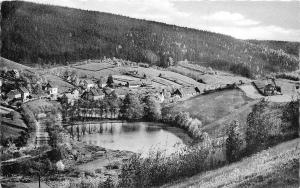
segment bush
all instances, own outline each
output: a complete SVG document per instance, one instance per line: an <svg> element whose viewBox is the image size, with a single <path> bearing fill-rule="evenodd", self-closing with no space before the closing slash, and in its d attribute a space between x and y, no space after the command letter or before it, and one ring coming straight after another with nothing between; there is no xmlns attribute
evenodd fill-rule
<svg viewBox="0 0 300 188"><path fill-rule="evenodd" d="M202 147L193 147L191 148L184 148L176 153L166 156L164 152L159 151L152 153L146 158L142 158L140 154L136 154L131 157L122 167L121 173L119 176L119 187L144 187L159 186L169 182L177 180L181 178L188 177L204 171L212 167L206 162L209 151Z"/></svg>
<svg viewBox="0 0 300 188"><path fill-rule="evenodd" d="M262 150L281 142L286 141L284 140L292 139L298 136L299 118L299 101L293 101L287 104L274 104L266 101L262 101L253 106L252 112L248 116L247 120L246 135L246 140L247 150L248 154Z"/></svg>

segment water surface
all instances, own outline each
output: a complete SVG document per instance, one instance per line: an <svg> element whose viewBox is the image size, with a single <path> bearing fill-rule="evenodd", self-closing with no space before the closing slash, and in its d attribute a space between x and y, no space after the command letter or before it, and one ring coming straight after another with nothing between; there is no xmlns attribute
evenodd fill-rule
<svg viewBox="0 0 300 188"><path fill-rule="evenodd" d="M178 137L172 133L164 129L163 128L164 124L160 124L147 122L127 122L123 123L117 122L111 123L95 123L91 124L77 125L73 126L73 135L77 135L79 130L80 139L85 143L91 144L114 150L123 150L135 152L139 152L146 155L150 151L164 150L168 154L176 151L180 147L184 146L183 141Z"/></svg>

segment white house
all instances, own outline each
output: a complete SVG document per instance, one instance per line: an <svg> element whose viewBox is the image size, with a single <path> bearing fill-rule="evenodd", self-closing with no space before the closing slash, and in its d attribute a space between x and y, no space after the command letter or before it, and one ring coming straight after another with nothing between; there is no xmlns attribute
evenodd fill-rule
<svg viewBox="0 0 300 188"><path fill-rule="evenodd" d="M76 89L72 90L74 91L66 92L62 97L62 99L65 100L72 105L73 105L75 101L79 99L80 95L79 97L79 91Z"/></svg>
<svg viewBox="0 0 300 188"><path fill-rule="evenodd" d="M91 88L95 87L95 85L93 81L91 80L85 80L84 79L83 84L86 90L90 90Z"/></svg>
<svg viewBox="0 0 300 188"><path fill-rule="evenodd" d="M14 89L16 90L12 90L8 93L7 94L8 99L11 100L15 99L19 99L23 96L21 94L18 90Z"/></svg>
<svg viewBox="0 0 300 188"><path fill-rule="evenodd" d="M17 69L13 69L12 71L13 75L15 78L19 78L20 76L20 74L18 70Z"/></svg>
<svg viewBox="0 0 300 188"><path fill-rule="evenodd" d="M49 82L46 86L46 88L45 88L47 91L52 101L53 100L57 100L58 91L58 87L51 82Z"/></svg>
<svg viewBox="0 0 300 188"><path fill-rule="evenodd" d="M27 89L28 88L22 87L19 88L22 98L23 102L24 102L28 101L30 93L29 92Z"/></svg>

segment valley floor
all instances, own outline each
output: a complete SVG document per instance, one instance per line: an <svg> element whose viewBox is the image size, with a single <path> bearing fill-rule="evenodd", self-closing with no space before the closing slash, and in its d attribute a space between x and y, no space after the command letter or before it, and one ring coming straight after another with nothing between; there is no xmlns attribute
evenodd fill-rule
<svg viewBox="0 0 300 188"><path fill-rule="evenodd" d="M299 187L298 176L299 178L299 171L300 143L299 145L300 138L282 143L267 150L262 151L250 157L245 158L240 161L221 168L204 173L176 182L163 186L165 188L197 187L205 188L220 187L268 187L272 188L293 187Z"/></svg>

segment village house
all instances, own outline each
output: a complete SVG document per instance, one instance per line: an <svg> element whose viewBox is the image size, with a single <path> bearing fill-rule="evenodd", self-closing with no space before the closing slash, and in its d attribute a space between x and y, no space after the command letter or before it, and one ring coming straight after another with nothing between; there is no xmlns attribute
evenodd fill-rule
<svg viewBox="0 0 300 188"><path fill-rule="evenodd" d="M124 99L126 95L128 92L127 90L123 89L118 89L114 90L114 91L118 98Z"/></svg>
<svg viewBox="0 0 300 188"><path fill-rule="evenodd" d="M107 87L103 89L104 92L106 96L112 95L110 94L115 90Z"/></svg>
<svg viewBox="0 0 300 188"><path fill-rule="evenodd" d="M148 79L144 79L143 81L142 79L142 83L141 86L144 87L152 87L153 85L152 86L152 81Z"/></svg>
<svg viewBox="0 0 300 188"><path fill-rule="evenodd" d="M275 95L276 89L276 87L272 84L268 84L263 88L264 90L263 91L264 95L268 96Z"/></svg>
<svg viewBox="0 0 300 188"><path fill-rule="evenodd" d="M46 85L45 89L48 93L50 97L51 100L57 100L58 90L58 88L54 83L50 82Z"/></svg>
<svg viewBox="0 0 300 188"><path fill-rule="evenodd" d="M126 85L125 86L129 88L137 88L141 86L141 83L137 81L129 81L131 82L126 82Z"/></svg>
<svg viewBox="0 0 300 188"><path fill-rule="evenodd" d="M83 93L82 98L87 100L94 101L92 100L96 101L95 100L103 99L105 97L105 93L100 89L96 88L91 88L90 90Z"/></svg>
<svg viewBox="0 0 300 188"><path fill-rule="evenodd" d="M269 82L265 80L266 81L254 81L253 84L256 88L262 95L269 96L279 94L281 93L281 88L277 86L274 80L271 81L273 82Z"/></svg>
<svg viewBox="0 0 300 188"><path fill-rule="evenodd" d="M105 80L103 79L105 78L100 78L100 79L96 81L98 82L96 82L98 87L101 88L103 88L107 86L107 84Z"/></svg>
<svg viewBox="0 0 300 188"><path fill-rule="evenodd" d="M174 93L173 94L175 97L176 95L182 98L183 97L188 97L193 96L197 94L195 88L191 87L182 87L184 88L180 88L176 89Z"/></svg>
<svg viewBox="0 0 300 188"><path fill-rule="evenodd" d="M162 92L159 92L158 96L157 96L160 103L164 102L165 98L163 90Z"/></svg>
<svg viewBox="0 0 300 188"><path fill-rule="evenodd" d="M21 99L22 97L21 93L16 89L15 90L11 90L11 91L7 93L7 97L9 101L16 99Z"/></svg>
<svg viewBox="0 0 300 188"><path fill-rule="evenodd" d="M30 94L27 88L23 87L21 87L19 88L21 95L23 103L24 102L28 101L29 99Z"/></svg>
<svg viewBox="0 0 300 188"><path fill-rule="evenodd" d="M13 69L12 68L11 73L14 78L19 78L20 76L20 74L18 70L17 69Z"/></svg>
<svg viewBox="0 0 300 188"><path fill-rule="evenodd" d="M201 94L201 91L199 87L195 87L195 90L197 94Z"/></svg>
<svg viewBox="0 0 300 188"><path fill-rule="evenodd" d="M93 81L91 80L84 80L83 83L83 85L86 90L90 90L91 88L95 87L95 85Z"/></svg>
<svg viewBox="0 0 300 188"><path fill-rule="evenodd" d="M63 97L62 95L61 100L66 102L72 105L74 105L74 102L79 99L79 91L77 89L73 89L75 90L72 90L63 94Z"/></svg>

